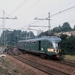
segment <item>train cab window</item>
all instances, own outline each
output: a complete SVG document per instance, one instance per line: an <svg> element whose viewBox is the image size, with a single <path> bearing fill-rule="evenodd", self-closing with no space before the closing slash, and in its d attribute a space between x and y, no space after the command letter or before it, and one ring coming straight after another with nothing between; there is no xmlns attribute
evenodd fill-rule
<svg viewBox="0 0 75 75"><path fill-rule="evenodd" d="M53 42L53 46L56 50L58 47L58 43L57 42Z"/></svg>

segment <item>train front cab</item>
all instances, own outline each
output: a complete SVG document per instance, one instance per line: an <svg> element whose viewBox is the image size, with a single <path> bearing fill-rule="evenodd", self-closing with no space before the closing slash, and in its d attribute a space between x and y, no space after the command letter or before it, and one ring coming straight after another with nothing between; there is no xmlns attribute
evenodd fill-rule
<svg viewBox="0 0 75 75"><path fill-rule="evenodd" d="M59 53L60 51L58 47L58 42L52 42L47 40L43 40L40 42L38 43L41 43L39 48L44 54L45 55L46 55L59 59L60 57Z"/></svg>
<svg viewBox="0 0 75 75"><path fill-rule="evenodd" d="M48 55L50 55L52 58L60 59L60 54L59 54L60 53L60 50L58 45L59 42L56 42L56 41L52 41L50 43L51 43L47 49ZM51 44L53 44L51 45ZM53 46L51 47L51 46Z"/></svg>

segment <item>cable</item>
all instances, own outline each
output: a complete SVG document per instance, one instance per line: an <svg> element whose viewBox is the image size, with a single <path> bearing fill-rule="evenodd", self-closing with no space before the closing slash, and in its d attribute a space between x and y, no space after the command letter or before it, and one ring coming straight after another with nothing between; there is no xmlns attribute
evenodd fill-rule
<svg viewBox="0 0 75 75"><path fill-rule="evenodd" d="M23 29L23 28L35 23L39 22L40 21L37 21L33 22L24 26L21 28L19 29Z"/></svg>
<svg viewBox="0 0 75 75"><path fill-rule="evenodd" d="M52 17L61 13L69 10L75 8L75 6L73 6L71 7L66 9L58 12L50 16L51 17ZM38 22L42 20L40 20L35 22L34 22L27 25L27 26L31 24L37 23Z"/></svg>
<svg viewBox="0 0 75 75"><path fill-rule="evenodd" d="M10 13L10 15L14 13L18 10L26 3L27 3L28 0L24 1L26 0L24 0L19 6Z"/></svg>
<svg viewBox="0 0 75 75"><path fill-rule="evenodd" d="M75 0L72 1L62 6L61 6L62 3L60 2L60 7L59 8L54 9L54 12L55 10L60 9L61 10L61 8L69 5L75 2ZM53 12L52 10L51 12ZM60 0L61 1L61 0Z"/></svg>
<svg viewBox="0 0 75 75"><path fill-rule="evenodd" d="M75 6L68 8L64 10L58 12L50 16L52 17L61 13L69 10L75 8Z"/></svg>
<svg viewBox="0 0 75 75"><path fill-rule="evenodd" d="M37 25L39 26L37 26L33 25L29 27L49 27L47 26L41 26Z"/></svg>
<svg viewBox="0 0 75 75"><path fill-rule="evenodd" d="M72 9L75 8L75 6L72 6L73 7L67 8L68 9L63 10L56 13L55 14L51 15L51 17L58 15L59 14L67 11ZM37 2L33 5L24 11L24 12L26 11L35 5ZM34 22L27 25L26 26L30 25L30 24L33 24L39 22L39 21ZM21 14L24 13L22 12ZM20 15L20 14L19 15ZM25 26L24 27L25 27Z"/></svg>
<svg viewBox="0 0 75 75"><path fill-rule="evenodd" d="M37 2L25 10L21 13L16 16L19 16L30 9L31 8L37 4L40 0L37 1Z"/></svg>

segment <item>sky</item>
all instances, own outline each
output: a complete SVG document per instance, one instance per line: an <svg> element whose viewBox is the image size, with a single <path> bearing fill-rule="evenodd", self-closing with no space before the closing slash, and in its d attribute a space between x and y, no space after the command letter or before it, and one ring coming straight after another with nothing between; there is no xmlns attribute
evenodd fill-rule
<svg viewBox="0 0 75 75"><path fill-rule="evenodd" d="M75 0L0 0L0 32L2 31L2 27L3 28L11 30L15 29L18 30L18 29L21 30L30 31L29 29L33 29L31 31L33 31L36 36L37 32L37 31L41 30L44 31L48 30L48 20L41 20L39 19L44 19L48 18L48 14L50 11L50 23L51 29L55 27L58 27L59 25L62 26L64 22L69 22L70 26L71 24L72 29L75 24ZM8 17L10 19L2 19L3 15L4 15L4 18ZM12 19L15 17L17 17L17 19ZM37 20L34 19L37 17ZM4 10L4 13L3 12Z"/></svg>

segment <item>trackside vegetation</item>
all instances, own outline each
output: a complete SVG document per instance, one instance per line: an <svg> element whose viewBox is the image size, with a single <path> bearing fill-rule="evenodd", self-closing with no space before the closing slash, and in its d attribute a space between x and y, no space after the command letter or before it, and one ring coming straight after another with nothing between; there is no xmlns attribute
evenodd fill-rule
<svg viewBox="0 0 75 75"><path fill-rule="evenodd" d="M48 31L44 32L43 31L40 35L36 36L35 36L33 32L30 31L30 32L18 30L8 31L10 30L6 30L4 31L3 31L0 37L0 46L5 46L3 45L8 46L9 45L16 46L17 42L20 40L25 40L26 39L38 37L45 36L47 35L48 37ZM70 55L75 55L75 35L68 36L69 35L64 34L60 34L59 36L62 40L59 44L61 50L61 54ZM61 33L66 32L68 32L75 31L75 24L73 28L71 28L70 24L67 22L66 22L61 26L60 24L59 26L54 28L51 30L51 34L49 35L55 35L55 33L59 34L59 33L63 32ZM75 34L75 32L73 33ZM58 36L57 34L56 36Z"/></svg>
<svg viewBox="0 0 75 75"><path fill-rule="evenodd" d="M57 33L57 35L56 36L59 36L62 40L59 44L60 45L60 49L61 49L61 54L64 54L64 55L75 55L75 24L73 28L70 27L70 24L68 22L65 22L62 26L59 25L58 27L56 27L51 30L51 35L55 35L55 33ZM44 36L44 35L48 35L48 31L45 32L40 34L40 35L38 36L39 37L43 35ZM68 35L62 33L65 33L65 32L73 32L73 34L70 35L69 37ZM59 33L61 33L60 35ZM58 35L59 34L59 35Z"/></svg>
<svg viewBox="0 0 75 75"><path fill-rule="evenodd" d="M63 34L59 37L63 40L60 42L60 46L61 52L62 54L71 55L75 55L75 36L73 36L73 35L69 37L67 35L63 35Z"/></svg>

